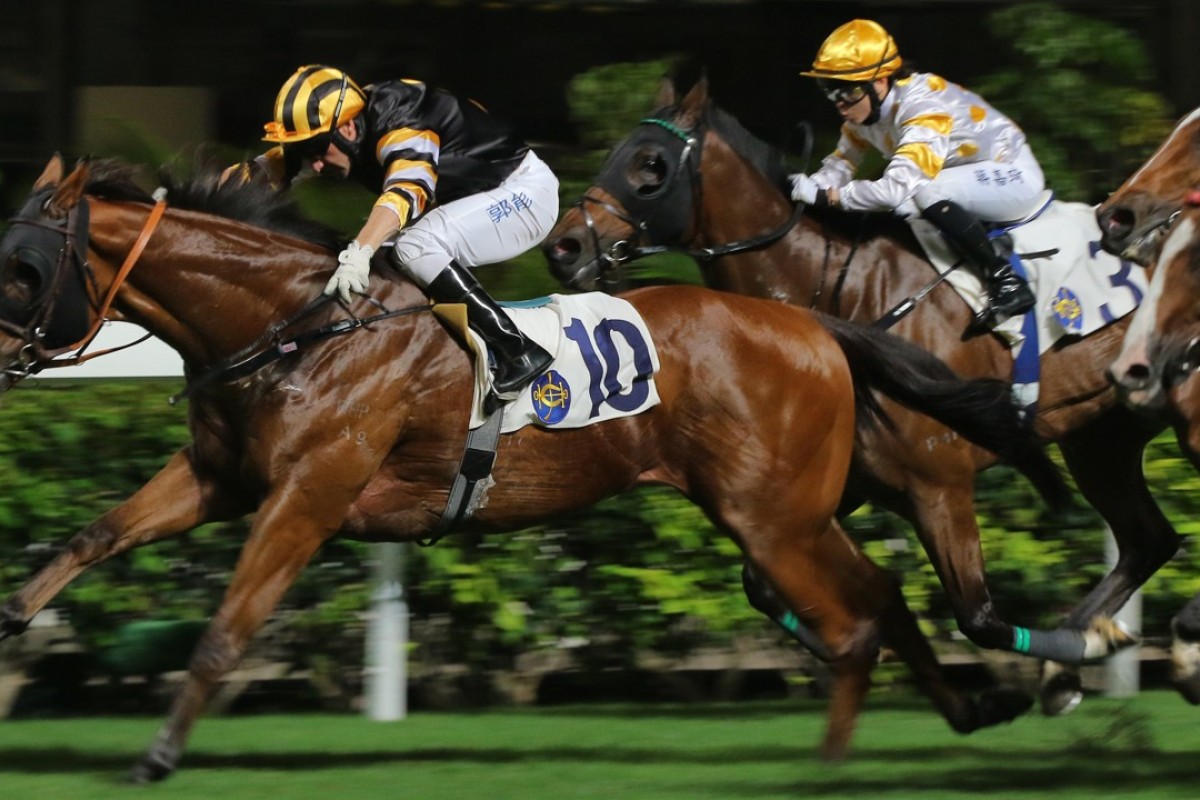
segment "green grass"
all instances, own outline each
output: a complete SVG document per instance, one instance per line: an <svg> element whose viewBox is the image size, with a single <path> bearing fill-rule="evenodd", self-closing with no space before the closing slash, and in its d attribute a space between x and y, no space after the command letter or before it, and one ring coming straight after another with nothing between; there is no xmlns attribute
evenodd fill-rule
<svg viewBox="0 0 1200 800"><path fill-rule="evenodd" d="M1148 692L1129 702L1089 697L1072 716L1055 720L1030 715L1012 724L963 737L955 734L924 705L875 696L860 723L854 756L842 765L827 765L814 756L823 725L824 703L795 701L687 706L598 705L463 713L418 713L399 723L374 723L355 716L261 716L201 720L180 770L162 785L140 788L124 784L125 773L160 724L155 718L79 719L0 722L0 796L22 800L129 797L282 800L313 798L486 798L493 800L554 798L755 799L813 797L928 798L1157 798L1195 798L1200 744L1200 711L1167 692Z"/></svg>

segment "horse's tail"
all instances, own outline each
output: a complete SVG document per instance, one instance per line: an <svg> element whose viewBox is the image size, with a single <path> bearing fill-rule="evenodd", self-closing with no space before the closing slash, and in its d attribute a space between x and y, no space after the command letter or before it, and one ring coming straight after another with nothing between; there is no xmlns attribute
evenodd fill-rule
<svg viewBox="0 0 1200 800"><path fill-rule="evenodd" d="M1059 509L1069 506L1072 493L1061 472L1020 417L1009 383L998 379L962 379L933 354L903 339L879 329L819 314L820 321L835 338L847 357L854 383L860 419L868 425L881 421L889 426L893 424L870 391L877 390L898 403L941 422L971 442L994 453L1024 474L1052 508Z"/></svg>

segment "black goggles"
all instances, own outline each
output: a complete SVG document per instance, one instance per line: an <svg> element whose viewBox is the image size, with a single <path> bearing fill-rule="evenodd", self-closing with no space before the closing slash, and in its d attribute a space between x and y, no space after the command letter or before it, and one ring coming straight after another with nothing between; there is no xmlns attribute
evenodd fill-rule
<svg viewBox="0 0 1200 800"><path fill-rule="evenodd" d="M332 140L332 135L327 132L306 139L285 145L285 151L289 156L306 161L325 155Z"/></svg>
<svg viewBox="0 0 1200 800"><path fill-rule="evenodd" d="M866 96L868 82L850 82L818 78L817 83L819 90L832 102L838 105L848 106L856 104Z"/></svg>

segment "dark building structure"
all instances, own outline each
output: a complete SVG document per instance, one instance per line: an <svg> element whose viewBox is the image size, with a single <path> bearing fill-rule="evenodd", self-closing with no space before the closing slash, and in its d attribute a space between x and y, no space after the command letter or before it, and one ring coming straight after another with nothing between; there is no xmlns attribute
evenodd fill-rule
<svg viewBox="0 0 1200 800"><path fill-rule="evenodd" d="M984 23L989 12L1010 4L976 0L663 0L497 0L213 0L165 3L149 0L0 0L0 165L41 164L54 149L72 153L81 146L80 107L135 101L144 116L205 120L198 136L253 150L279 84L301 63L324 62L342 66L361 81L411 75L478 98L517 120L533 140L570 145L577 135L568 118L564 88L571 77L597 65L681 55L706 68L716 100L761 136L781 141L796 119L829 112L807 81L796 76L828 32L847 19L865 15L885 24L920 65L963 82L995 68L1002 56ZM1200 37L1200 4L1192 0L1066 1L1061 7L1116 23L1143 38L1154 61L1159 89L1181 113L1200 104L1200 75L1189 60ZM191 87L193 95L152 94L139 101L130 87ZM124 87L125 93L94 93L106 87Z"/></svg>

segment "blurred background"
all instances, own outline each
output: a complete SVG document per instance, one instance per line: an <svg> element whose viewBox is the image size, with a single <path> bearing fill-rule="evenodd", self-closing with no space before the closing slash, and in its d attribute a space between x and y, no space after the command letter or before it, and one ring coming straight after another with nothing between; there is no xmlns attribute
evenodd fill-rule
<svg viewBox="0 0 1200 800"><path fill-rule="evenodd" d="M444 2L247 0L168 4L149 0L0 0L0 219L11 217L51 153L121 157L147 166L147 175L204 147L233 163L266 148L259 140L280 83L301 63L330 63L363 82L411 76L469 96L515 120L561 177L563 206L581 195L609 149L651 108L660 78L671 72L684 81L706 72L714 100L759 136L782 147L792 144L796 122L808 120L817 128L816 158L836 141L837 116L808 80L799 76L831 29L854 17L871 17L890 29L907 60L979 91L1024 126L1060 199L1097 203L1153 151L1180 115L1200 104L1200 76L1191 61L1200 32L1200 5L1188 0L1135 0L1013 4L966 0L851 2L727 0L448 0ZM670 491L649 488L523 532L480 539L457 533L431 549L408 548L402 576L411 615L410 703L414 708L610 699L746 698L824 692L822 671L748 606L740 590L740 555L694 508ZM69 587L25 636L0 644L0 717L160 709L204 622L218 604L247 527L234 524L207 527L96 567ZM29 381L3 397L0 418L0 595L13 592L79 528L142 485L187 438L185 409L165 404L179 378ZM217 709L358 709L362 704L364 638L369 615L371 550L338 540L319 554L218 698ZM998 467L981 476L979 514L993 587L1002 615L1019 624L1051 626L1105 571L1104 524L1087 510L1050 516L1014 473ZM1143 675L1161 681L1170 615L1200 589L1200 557L1194 545L1200 480L1165 435L1148 452L1146 469L1158 499L1188 543L1145 591ZM847 522L868 553L896 572L947 663L972 682L1013 665L984 657L962 642L928 562L903 521L865 506ZM308 212L353 234L374 197L352 186L313 180L295 190ZM496 294L512 300L557 290L534 253L478 273ZM654 279L699 281L690 261L665 257L650 272ZM906 673L885 663L876 680L902 689Z"/></svg>

